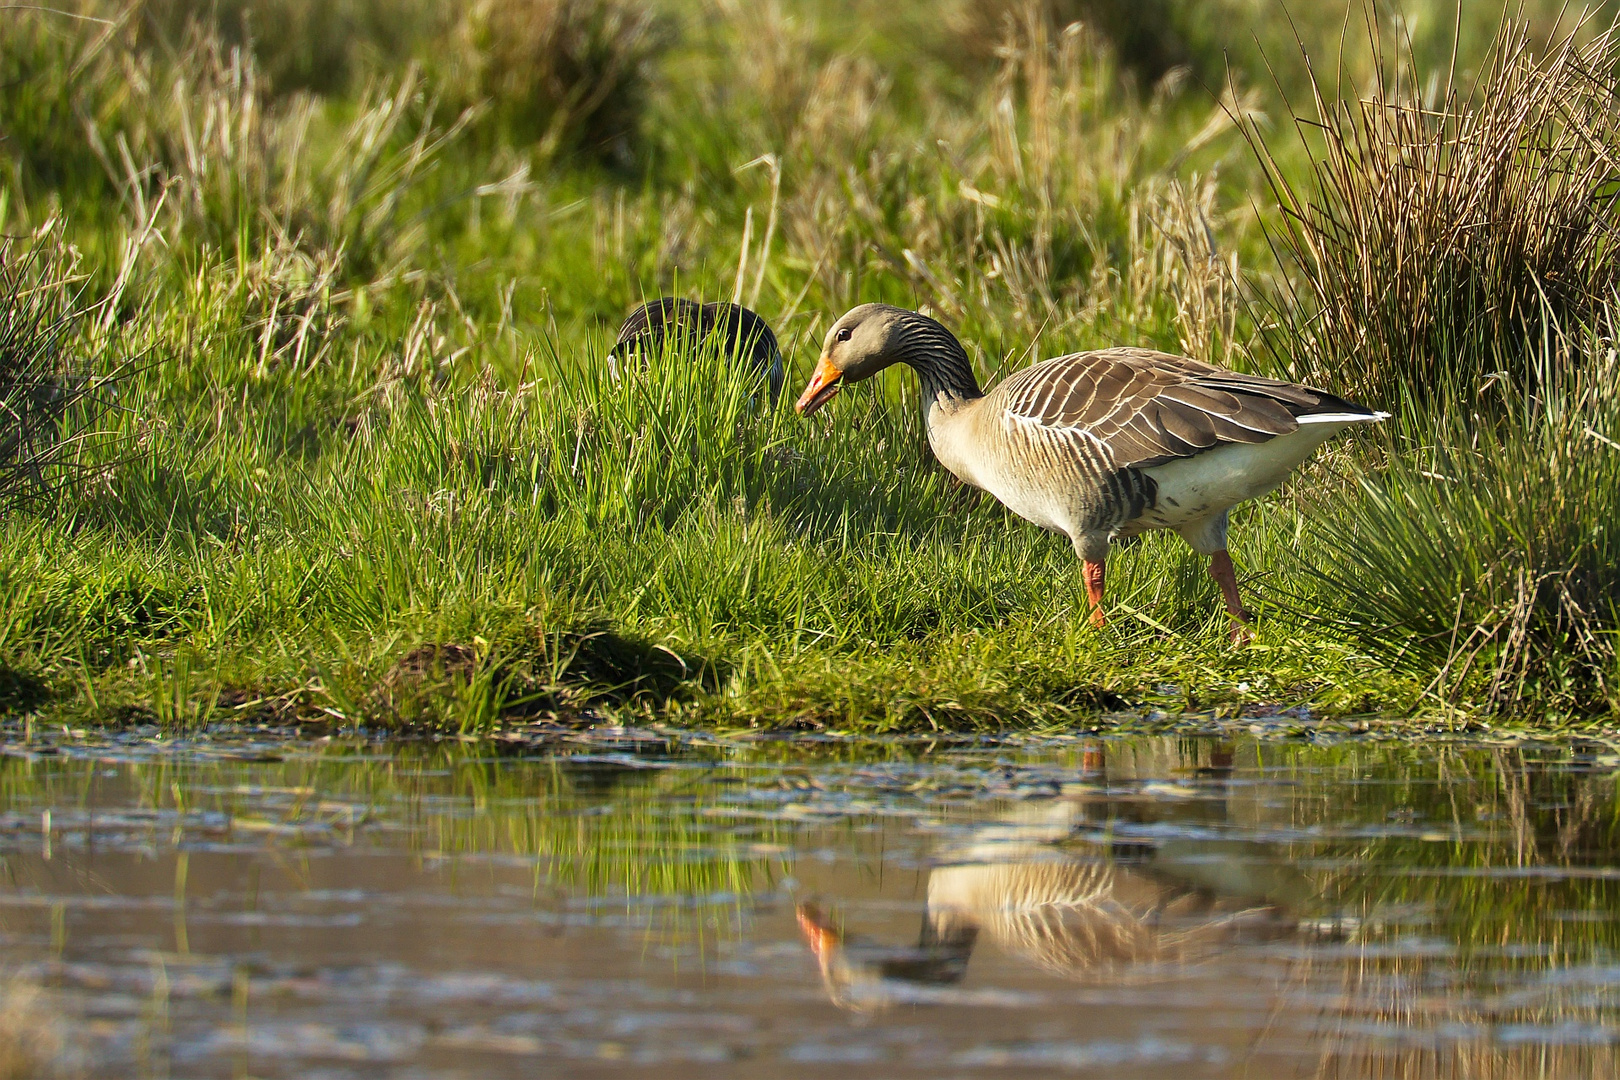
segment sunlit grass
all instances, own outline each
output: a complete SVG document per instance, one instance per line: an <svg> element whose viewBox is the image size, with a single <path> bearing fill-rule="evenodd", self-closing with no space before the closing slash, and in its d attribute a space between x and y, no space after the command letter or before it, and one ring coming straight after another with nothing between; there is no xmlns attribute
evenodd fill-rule
<svg viewBox="0 0 1620 1080"><path fill-rule="evenodd" d="M1509 424L1482 437L1502 452L1454 456L1481 511L1477 522L1425 478L1473 423L1332 362L1306 330L1332 290L1293 310L1245 303L1251 285L1275 299L1303 263L1271 258L1259 167L1236 127L1267 139L1281 108L1258 68L1237 70L1219 98L1174 77L1146 86L1108 39L1025 14L999 21L997 49L964 62L961 21L858 9L911 36L848 40L832 3L721 5L704 18L622 2L502 5L562 73L566 18L604 32L570 39L629 86L611 118L589 114L590 88L624 88L583 68L533 108L478 81L478 35L447 35L413 2L337 13L345 27L397 9L397 26L353 43L343 78L318 86L299 67L315 22L294 2L275 42L240 41L242 3L222 8L224 23L188 23L163 4L109 25L21 13L4 26L0 218L15 233L65 218L99 313L80 344L88 374L122 374L67 499L0 521L0 665L7 678L0 708L196 724L228 714L478 731L533 715L849 728L1093 723L1104 709L1307 705L1322 711L1506 711L1558 718L1613 712L1612 615L1592 607L1577 644L1536 630L1536 670L1480 662L1455 678L1487 619L1517 597L1478 589L1520 566L1535 580L1572 566L1571 540L1607 511L1612 478L1600 440L1552 470L1570 528L1515 562L1524 537L1499 489L1581 428L1614 435L1592 412L1525 435ZM958 330L986 381L1041 357L1114 343L1161 347L1240 367L1298 371L1393 398L1396 437L1333 445L1285 490L1237 513L1232 550L1262 617L1254 644L1234 651L1204 566L1173 538L1153 537L1112 557L1110 627L1089 627L1072 549L954 483L929 457L911 376L898 370L807 421L766 406L764 388L714 354L661 356L616 381L601 360L623 309L661 291L747 300L769 318L801 375L830 319L858 300L923 306ZM1434 64L1433 4L1410 12L1416 66ZM1582 354L1600 355L1610 337L1560 309ZM1303 185L1305 152L1281 146L1268 164ZM1446 363L1478 371L1477 335L1459 334ZM1377 263L1349 243L1321 275ZM1470 14L1461 64L1484 55ZM1373 197L1348 165L1348 199ZM1440 521L1458 535L1424 553ZM1440 649L1434 620L1460 631ZM1537 521L1562 511L1531 499ZM1300 32L1326 41L1314 15Z"/></svg>

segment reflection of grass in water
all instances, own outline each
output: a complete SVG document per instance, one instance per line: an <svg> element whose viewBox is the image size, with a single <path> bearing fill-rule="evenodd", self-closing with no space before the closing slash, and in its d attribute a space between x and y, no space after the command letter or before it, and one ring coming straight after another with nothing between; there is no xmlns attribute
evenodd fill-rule
<svg viewBox="0 0 1620 1080"><path fill-rule="evenodd" d="M1352 956L1348 960L1320 959L1307 954L1298 968L1302 981L1317 976L1332 979L1331 965L1342 964L1340 997L1324 1012L1319 1030L1320 1054L1316 1075L1324 1080L1359 1080L1366 1077L1435 1078L1482 1080L1605 1078L1620 1076L1620 1048L1611 1043L1616 1016L1615 1001L1600 975L1596 986L1550 981L1529 988L1471 993L1459 986L1483 975L1420 956Z"/></svg>
<svg viewBox="0 0 1620 1080"><path fill-rule="evenodd" d="M1279 1011L1292 1011L1301 1001L1320 1007L1312 1043L1321 1047L1315 1075L1324 1078L1431 1078L1604 1077L1620 1075L1620 1048L1609 1045L1620 1011L1610 966L1620 949L1620 885L1590 872L1611 866L1620 843L1616 774L1581 768L1574 749L1422 747L1357 743L1331 747L1252 743L1235 749L1240 781L1258 764L1269 782L1249 795L1242 785L1230 789L1226 821L1247 828L1321 829L1367 835L1297 839L1272 851L1273 861L1300 867L1312 880L1308 895L1290 905L1301 919L1333 914L1355 916L1349 940L1301 949L1289 965L1290 980L1277 993ZM1167 739L1108 744L1109 767L1131 772L1131 755L1162 755L1141 776L1179 767ZM1204 764L1194 744L1178 748L1182 771ZM1257 1057L1267 1053L1287 1025L1268 1029L1253 1049ZM1580 966L1596 968L1583 983Z"/></svg>
<svg viewBox="0 0 1620 1080"><path fill-rule="evenodd" d="M120 770L138 808L217 812L237 818L267 813L261 793L274 789L284 822L325 821L339 826L375 815L411 824L410 842L417 850L455 857L514 856L535 860L535 891L588 899L623 898L627 909L647 919L670 942L738 930L752 894L773 884L783 871L768 847L783 838L774 823L748 824L757 835L741 836L738 824L707 815L722 790L707 773L695 780L690 770L623 770L594 793L556 762L501 762L480 756L480 747L406 745L379 760L366 750L334 745L317 756L261 763L164 759L127 763ZM104 762L36 762L0 760L0 805L80 806L109 793ZM361 807L363 814L338 812L343 804Z"/></svg>
<svg viewBox="0 0 1620 1080"><path fill-rule="evenodd" d="M1611 863L1620 839L1614 774L1571 770L1572 751L1383 747L1360 744L1327 749L1267 748L1260 755L1297 784L1291 805L1293 827L1390 824L1386 834L1292 844L1288 853L1314 876L1322 909L1359 918L1359 928L1343 949L1306 950L1293 966L1293 994L1308 986L1314 1000L1326 1000L1319 1021L1320 1056L1315 1076L1333 1080L1368 1077L1432 1078L1604 1077L1620 1075L1620 1049L1608 1043L1620 1013L1605 970L1584 985L1570 968L1608 962L1620 949L1620 887L1611 879L1582 875Z"/></svg>
<svg viewBox="0 0 1620 1080"><path fill-rule="evenodd" d="M1620 951L1620 922L1606 915L1620 908L1620 882L1592 873L1611 864L1620 842L1615 773L1572 770L1572 751L1505 748L1491 750L1375 748L1362 745L1302 753L1288 749L1277 755L1298 765L1296 807L1324 825L1389 822L1388 833L1300 846L1295 856L1327 861L1333 867L1316 873L1319 892L1328 906L1363 920L1363 939L1397 940L1414 932L1398 920L1414 915L1436 921L1435 930L1467 957L1479 951L1533 943L1537 948L1500 961L1522 967L1575 963ZM1346 783L1352 779L1380 779L1379 783Z"/></svg>
<svg viewBox="0 0 1620 1080"><path fill-rule="evenodd" d="M1235 750L1240 781L1258 764L1269 783L1249 795L1241 785L1231 789L1226 820L1245 829L1340 830L1367 835L1299 839L1273 850L1274 861L1300 867L1312 880L1309 895L1292 913L1302 918L1339 913L1358 918L1347 941L1302 948L1288 964L1289 980L1277 990L1278 1011L1319 1007L1310 1044L1320 1049L1314 1075L1323 1079L1472 1080L1620 1076L1620 1048L1610 1044L1620 1013L1610 964L1620 949L1620 890L1612 879L1581 875L1612 865L1620 840L1620 812L1615 773L1575 769L1577 751L1566 748L1467 748L1356 743L1330 747L1250 743ZM1292 1055L1295 1026L1269 1025L1252 1049L1257 1061L1275 1049ZM1110 767L1129 766L1130 755L1168 749L1170 740L1144 740L1108 747ZM1193 744L1179 748L1184 770L1204 764ZM1173 754L1156 762L1157 771L1176 767ZM1579 968L1589 963L1596 968L1584 982Z"/></svg>
<svg viewBox="0 0 1620 1080"><path fill-rule="evenodd" d="M1568 769L1572 751L1419 749L1360 744L1326 748L1251 744L1236 751L1240 771L1260 760L1271 778L1291 781L1285 805L1251 803L1244 787L1232 788L1223 819L1240 828L1371 826L1372 836L1297 841L1273 853L1309 874L1313 890L1297 907L1299 917L1346 913L1360 919L1359 945L1393 947L1417 935L1445 941L1456 953L1426 970L1447 971L1464 991L1501 972L1519 978L1620 954L1620 920L1583 915L1620 910L1620 883L1579 874L1610 863L1620 843L1614 775ZM478 745L404 745L386 753L334 744L319 756L252 764L161 759L122 765L118 782L98 778L106 763L0 761L0 805L71 807L108 796L110 783L131 784L136 805L331 821L343 830L347 816L331 808L342 803L411 825L413 844L449 856L513 856L534 861L535 895L618 902L680 940L739 928L751 898L786 870L767 847L791 839L789 826L713 815L737 770L585 770L549 763L499 762ZM926 749L768 746L726 753L728 761L798 770L926 753ZM1110 764L1128 770L1132 753L1154 758L1136 770L1146 775L1201 765L1207 744L1181 745L1170 739L1109 743ZM286 789L275 801L237 792L241 784ZM1421 839L1416 832L1467 839ZM838 844L860 846L853 833Z"/></svg>
<svg viewBox="0 0 1620 1080"><path fill-rule="evenodd" d="M555 764L538 774L543 786L519 793L512 791L510 770L469 769L480 812L472 818L454 814L437 816L432 827L440 850L447 852L504 852L536 858L536 889L544 884L586 898L623 897L627 910L642 909L668 944L694 934L701 943L710 931L738 931L754 891L773 886L782 867L768 854L756 854L751 845L775 845L783 833L774 823L759 824L759 836L739 837L737 827L707 814L722 789L707 775L695 779L688 770L626 770L607 793L596 797L581 791L565 770ZM537 775L525 774L523 780L532 784Z"/></svg>

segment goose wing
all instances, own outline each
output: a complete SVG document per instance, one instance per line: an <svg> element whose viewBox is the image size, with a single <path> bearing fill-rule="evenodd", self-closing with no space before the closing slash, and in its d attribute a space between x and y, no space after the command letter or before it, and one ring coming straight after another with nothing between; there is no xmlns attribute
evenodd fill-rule
<svg viewBox="0 0 1620 1080"><path fill-rule="evenodd" d="M1114 468L1148 467L1231 443L1259 443L1298 429L1300 416L1338 409L1365 411L1345 400L1296 384L1228 371L1190 359L1141 349L1119 348L1055 357L1013 374L998 388L1004 416L1013 428L1037 428L1083 440L1092 453L1100 452Z"/></svg>

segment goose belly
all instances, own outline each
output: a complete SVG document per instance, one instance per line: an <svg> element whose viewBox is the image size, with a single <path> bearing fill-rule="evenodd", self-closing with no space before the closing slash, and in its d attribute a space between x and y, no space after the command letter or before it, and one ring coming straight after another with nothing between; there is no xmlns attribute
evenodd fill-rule
<svg viewBox="0 0 1620 1080"><path fill-rule="evenodd" d="M1130 498L1126 496L1117 501L1110 501L1105 482L1075 462L1047 459L1045 469L1019 468L1017 462L978 462L959 469L947 461L947 467L963 481L985 490L1017 516L1040 527L1073 538L1098 529L1098 522L1119 522L1129 515Z"/></svg>
<svg viewBox="0 0 1620 1080"><path fill-rule="evenodd" d="M996 477L982 487L1018 516L1038 526L1055 532L1068 534L1070 529L1068 500L1058 497L1038 486Z"/></svg>
<svg viewBox="0 0 1620 1080"><path fill-rule="evenodd" d="M931 429L929 441L938 461L962 482L987 492L1019 517L1048 530L1069 533L1070 501L1052 487L1002 461L989 456L966 453L956 440L940 437Z"/></svg>
<svg viewBox="0 0 1620 1080"><path fill-rule="evenodd" d="M1075 478L1067 476L1048 478L1033 476L1012 467L978 463L977 467L950 470L963 481L986 491L1019 517L1044 529L1072 536L1075 516Z"/></svg>
<svg viewBox="0 0 1620 1080"><path fill-rule="evenodd" d="M1204 519L1273 490L1317 448L1348 424L1317 423L1301 425L1296 431L1256 444L1225 444L1214 449L1142 470L1156 483L1157 494L1154 506L1139 519L1138 528L1178 528Z"/></svg>

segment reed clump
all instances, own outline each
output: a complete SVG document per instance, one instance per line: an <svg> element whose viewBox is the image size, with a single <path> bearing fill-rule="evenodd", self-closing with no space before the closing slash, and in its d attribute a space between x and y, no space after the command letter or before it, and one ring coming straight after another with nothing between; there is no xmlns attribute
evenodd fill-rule
<svg viewBox="0 0 1620 1080"><path fill-rule="evenodd" d="M1620 285L1620 206L1613 196L1620 179L1620 111L1615 107L1620 41L1612 28L1584 38L1577 30L1536 42L1526 22L1506 19L1472 79L1457 69L1428 73L1415 70L1410 53L1383 44L1373 24L1374 77L1366 96L1343 95L1339 86L1310 81L1311 109L1295 123L1313 163L1305 178L1292 177L1258 129L1248 128L1283 216L1273 238L1289 269L1279 361L1305 378L1334 383L1376 402L1404 398L1436 408L1475 397L1486 381L1505 377L1525 393L1534 393L1539 351L1560 329L1593 324Z"/></svg>
<svg viewBox="0 0 1620 1080"><path fill-rule="evenodd" d="M1337 600L1332 618L1349 628L1380 656L1427 679L1427 691L1443 702L1478 702L1498 712L1545 717L1620 706L1620 392L1611 314L1579 343L1543 353L1537 394L1467 414L1448 415L1420 432L1426 445L1394 452L1381 469L1361 472L1359 495L1349 498L1322 535L1323 574ZM1581 360L1563 371L1571 352Z"/></svg>
<svg viewBox="0 0 1620 1080"><path fill-rule="evenodd" d="M1315 560L1330 599L1326 618L1348 629L1383 661L1425 679L1425 692L1441 703L1467 701L1498 713L1536 716L1614 708L1617 699L1620 536L1612 526L1620 511L1620 404L1614 351L1620 217L1614 199L1620 120L1614 77L1620 46L1612 29L1533 44L1524 23L1508 21L1495 39L1473 86L1420 84L1404 59L1361 100L1332 99L1317 85L1312 117L1300 122L1317 154L1306 184L1284 178L1276 157L1256 141L1285 216L1274 235L1289 267L1276 330L1264 339L1278 365L1308 380L1337 383L1396 413L1385 446L1351 466L1352 489L1322 531Z"/></svg>

